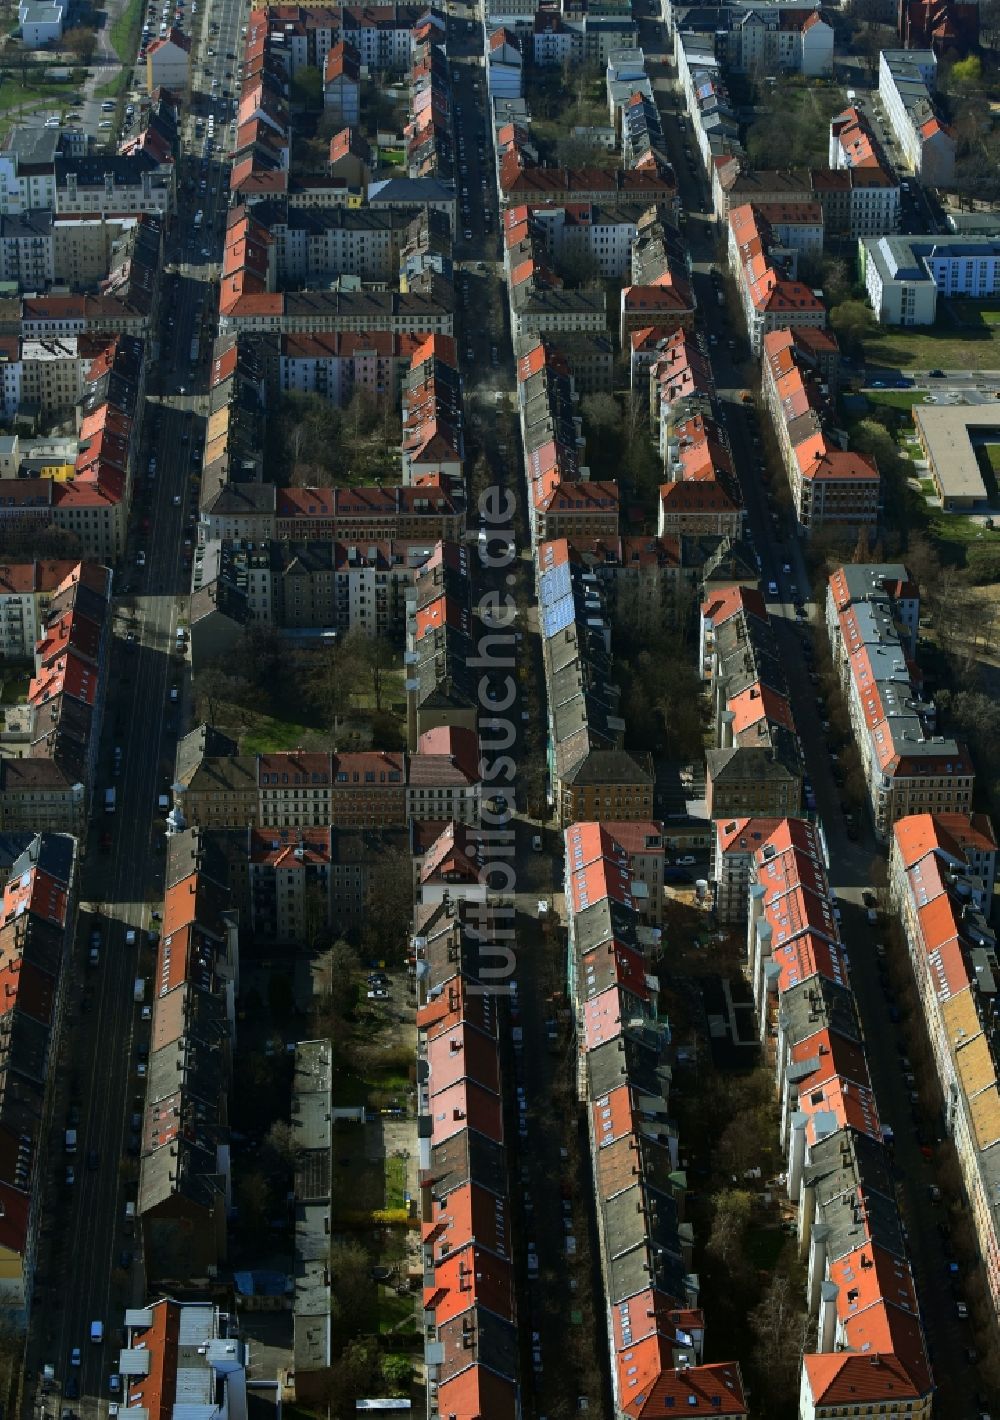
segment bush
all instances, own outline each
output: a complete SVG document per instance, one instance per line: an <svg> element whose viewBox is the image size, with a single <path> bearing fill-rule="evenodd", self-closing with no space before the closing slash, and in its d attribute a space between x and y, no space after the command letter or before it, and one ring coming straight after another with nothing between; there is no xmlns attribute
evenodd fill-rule
<svg viewBox="0 0 1000 1420"><path fill-rule="evenodd" d="M987 585L1000 581L1000 545L990 542L969 545L966 555L966 570L970 581L975 585Z"/></svg>

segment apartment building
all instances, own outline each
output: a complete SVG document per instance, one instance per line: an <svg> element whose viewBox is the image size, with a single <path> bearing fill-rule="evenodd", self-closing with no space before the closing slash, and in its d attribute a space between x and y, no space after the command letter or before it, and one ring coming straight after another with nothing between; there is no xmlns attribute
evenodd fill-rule
<svg viewBox="0 0 1000 1420"><path fill-rule="evenodd" d="M711 35L717 40L720 56L728 68L740 73L776 75L782 71L814 76L833 73L833 30L818 7L800 4L793 0L748 0L738 3L695 6L688 0L661 0L661 14L670 36L682 31Z"/></svg>
<svg viewBox="0 0 1000 1420"><path fill-rule="evenodd" d="M615 348L608 335L595 332L577 332L561 331L556 334L526 335L515 342L515 356L519 370L522 362L532 358L532 352L541 347L545 359L562 359L572 377L574 391L580 395L601 391L610 392L614 385Z"/></svg>
<svg viewBox="0 0 1000 1420"><path fill-rule="evenodd" d="M247 850L250 908L250 924L255 940L286 944L309 943L330 920L330 906L334 831L329 827L290 828L282 826L247 830Z"/></svg>
<svg viewBox="0 0 1000 1420"><path fill-rule="evenodd" d="M489 981L483 979L478 941L493 929L490 912L482 903L447 897L415 906L412 943L417 962L417 1059L421 1253L429 1283L425 1297L424 1358L429 1416L488 1414L498 1420L514 1420L522 1411L518 1358L520 1353L510 1222L510 1195L503 1102L504 1087L499 1012L489 1009Z"/></svg>
<svg viewBox="0 0 1000 1420"><path fill-rule="evenodd" d="M514 204L504 218L506 231L522 222L529 222L535 227L557 267L564 261L582 260L591 262L603 278L621 278L629 269L631 252L638 230L634 216L590 202L563 204Z"/></svg>
<svg viewBox="0 0 1000 1420"><path fill-rule="evenodd" d="M816 1343L802 1354L799 1420L833 1417L863 1405L878 1415L928 1418L933 1406L934 1386L887 1146L893 1131L881 1119L872 1084L836 908L826 875L819 829L804 820L784 821L755 852L749 896L747 960L761 1040L774 1067L780 1114L780 1144L786 1155L785 1189L796 1209L799 1249L806 1266L806 1308L816 1319Z"/></svg>
<svg viewBox="0 0 1000 1420"><path fill-rule="evenodd" d="M146 54L146 92L151 96L161 89L166 89L178 96L187 95L191 74L191 38L177 27L171 27L165 36L157 38L149 44Z"/></svg>
<svg viewBox="0 0 1000 1420"><path fill-rule="evenodd" d="M54 210L56 205L56 156L62 145L61 132L43 127L15 125L11 130L0 158L0 214L17 216L33 211Z"/></svg>
<svg viewBox="0 0 1000 1420"><path fill-rule="evenodd" d="M360 120L360 76L361 62L359 53L352 44L341 41L330 49L326 55L323 67L323 99L325 112L331 115L333 120L343 126L356 126Z"/></svg>
<svg viewBox="0 0 1000 1420"><path fill-rule="evenodd" d="M34 649L34 669L25 705L8 708L2 740L4 753L0 760L0 830L42 831L55 830L84 838L95 778L110 656L112 571L89 562L73 565L52 590Z"/></svg>
<svg viewBox="0 0 1000 1420"><path fill-rule="evenodd" d="M691 1232L681 1226L684 1187L676 1172L680 1145L671 1118L666 1026L659 1009L659 983L649 968L660 934L641 922L628 855L603 820L571 822L565 829L565 896L567 920L567 994L572 1005L591 1157L603 1305L610 1355L614 1420L637 1414L637 1385L656 1412L747 1417L748 1409L736 1363L704 1362L706 1318L699 1299L697 1274L691 1270ZM654 1118L661 1122L651 1131L643 1122Z"/></svg>
<svg viewBox="0 0 1000 1420"><path fill-rule="evenodd" d="M231 1185L227 1102L235 1037L238 968L238 922L229 894L223 864L207 853L196 832L184 831L168 837L163 916L153 971L151 1050L147 1068L141 1130L137 1208L145 1272L151 1283L176 1276L178 1256L184 1256L189 1276L205 1276L224 1262L227 1254L226 1217ZM126 1394L138 1404L142 1404L142 1386Z"/></svg>
<svg viewBox="0 0 1000 1420"><path fill-rule="evenodd" d="M0 215L0 277L4 282L13 283L22 291L34 291L46 289L55 280L53 217L51 210L30 210L23 213Z"/></svg>
<svg viewBox="0 0 1000 1420"><path fill-rule="evenodd" d="M119 1352L115 1369L122 1378L122 1407L150 1411L158 1406L164 1411L164 1420L179 1420L178 1412L184 1405L213 1410L223 1420L235 1420L245 1402L249 1365L249 1345L241 1339L238 1318L222 1313L213 1302L179 1302L166 1296L146 1306L124 1310L124 1345Z"/></svg>
<svg viewBox="0 0 1000 1420"><path fill-rule="evenodd" d="M755 854L773 835L783 820L777 817L741 817L717 817L712 821L711 866L710 874L716 914L720 922L728 924L744 923L747 917L748 895L753 874Z"/></svg>
<svg viewBox="0 0 1000 1420"><path fill-rule="evenodd" d="M934 324L938 296L971 300L993 299L1000 290L1000 240L992 236L946 236L872 237L859 243L859 265L876 321L888 325L909 325Z"/></svg>
<svg viewBox="0 0 1000 1420"><path fill-rule="evenodd" d="M411 219L410 213L341 207L323 208L302 208L291 205L285 198L255 204L253 210L253 230L266 232L264 243L269 268L273 262L273 280L281 285L320 288L346 272L366 282L389 282L396 276L402 244ZM241 224L236 215L231 213L227 240L241 241ZM274 289L268 278L268 290Z"/></svg>
<svg viewBox="0 0 1000 1420"><path fill-rule="evenodd" d="M996 838L989 820L982 815L925 813L902 818L893 825L889 882L891 901L903 929L944 1102L944 1122L955 1148L967 1203L995 1312L1000 1312L1000 1088L991 1025L997 1006L998 959L996 938L986 921L992 905L996 860Z"/></svg>
<svg viewBox="0 0 1000 1420"><path fill-rule="evenodd" d="M707 752L707 797L709 818L786 817L799 811L804 768L780 653L762 595L757 589L736 586L714 593L700 608L699 664L709 687L715 746Z"/></svg>
<svg viewBox="0 0 1000 1420"><path fill-rule="evenodd" d="M873 529L878 523L881 495L880 475L874 460L842 446L842 437L836 431L833 409L823 382L814 375L808 347L800 359L795 332L787 328L765 334L762 344L762 395L782 457L800 534L809 538L817 529L834 526L850 529Z"/></svg>
<svg viewBox="0 0 1000 1420"><path fill-rule="evenodd" d="M781 244L781 239L755 205L747 203L729 212L729 265L738 290L751 348L755 355L761 352L764 336L771 331L791 326L823 329L826 325L826 309L819 297L805 284L785 274L794 268L795 250Z"/></svg>
<svg viewBox="0 0 1000 1420"><path fill-rule="evenodd" d="M33 560L23 562L9 562L0 566L0 659L10 662L30 659L40 638L51 600L67 577L71 576L76 565L72 560Z"/></svg>
<svg viewBox="0 0 1000 1420"><path fill-rule="evenodd" d="M479 736L475 731L461 726L440 726L424 732L418 739L417 752L409 759L406 788L406 816L408 820L422 819L472 825L480 822L482 795L482 774Z"/></svg>
<svg viewBox="0 0 1000 1420"><path fill-rule="evenodd" d="M46 1127L54 1109L57 1069L67 998L68 971L77 923L77 843L71 835L50 831L20 835L0 897L0 958L4 966L5 985L0 1023L6 1044L0 1076L7 1105L0 1176L3 1228L0 1237L0 1314L15 1334L24 1332L32 1320L40 1235L50 1222L51 1195L45 1183L53 1165L50 1149L52 1131Z"/></svg>
<svg viewBox="0 0 1000 1420"><path fill-rule="evenodd" d="M638 382L638 371L645 367L648 377L650 424L664 468L680 465L679 441L673 437L675 428L694 412L711 415L715 399L714 377L703 338L683 330L660 333L663 327L653 327L648 341L632 343L633 384Z"/></svg>
<svg viewBox="0 0 1000 1420"><path fill-rule="evenodd" d="M812 174L813 187L823 206L826 230L831 234L854 237L879 236L896 232L899 226L900 200L899 180L878 141L863 107L855 103L831 119L828 161L831 172L827 175L815 170Z"/></svg>
<svg viewBox="0 0 1000 1420"><path fill-rule="evenodd" d="M966 745L935 733L935 706L921 698L919 669L913 660L914 620L919 611L918 593L901 565L852 564L841 567L829 578L826 602L826 623L833 658L847 700L854 739L860 754L876 836L887 843L897 819L924 812L968 813L971 809L975 773Z"/></svg>
<svg viewBox="0 0 1000 1420"><path fill-rule="evenodd" d="M933 50L882 50L879 59L879 98L902 154L911 171L930 186L946 186L954 179L957 140L954 133L936 114L932 98L938 61Z"/></svg>

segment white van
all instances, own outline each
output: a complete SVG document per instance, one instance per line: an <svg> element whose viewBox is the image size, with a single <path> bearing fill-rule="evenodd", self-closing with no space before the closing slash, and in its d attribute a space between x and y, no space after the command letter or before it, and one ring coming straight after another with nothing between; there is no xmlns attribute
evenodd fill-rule
<svg viewBox="0 0 1000 1420"><path fill-rule="evenodd" d="M98 1344L103 1342L104 1333L103 1322L99 1320L93 1320L90 1325L90 1339L92 1343Z"/></svg>

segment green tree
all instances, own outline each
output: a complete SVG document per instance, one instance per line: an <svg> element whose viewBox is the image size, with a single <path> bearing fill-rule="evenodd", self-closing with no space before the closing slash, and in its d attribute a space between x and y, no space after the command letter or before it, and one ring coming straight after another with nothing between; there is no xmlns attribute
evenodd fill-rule
<svg viewBox="0 0 1000 1420"><path fill-rule="evenodd" d="M96 35L94 30L79 25L64 32L60 43L60 47L71 52L80 63L89 64L96 46Z"/></svg>
<svg viewBox="0 0 1000 1420"><path fill-rule="evenodd" d="M745 1238L750 1219L752 1200L751 1194L744 1190L733 1188L722 1190L715 1199L712 1226L706 1245L706 1252L732 1273L745 1268Z"/></svg>
<svg viewBox="0 0 1000 1420"><path fill-rule="evenodd" d="M949 85L958 91L967 93L980 87L982 79L982 63L978 55L971 54L965 58L958 60L952 65L948 75Z"/></svg>
<svg viewBox="0 0 1000 1420"><path fill-rule="evenodd" d="M870 308L864 301L849 298L832 307L829 317L831 326L845 345L857 351L862 345L864 340L873 330L873 320Z"/></svg>
<svg viewBox="0 0 1000 1420"><path fill-rule="evenodd" d="M303 65L295 70L291 83L292 99L308 111L317 111L323 107L323 77L319 68L312 65Z"/></svg>
<svg viewBox="0 0 1000 1420"><path fill-rule="evenodd" d="M413 910L413 888L412 863L408 854L391 845L375 850L375 858L369 869L368 882L368 904L363 934L365 949L373 957L395 963L402 960L412 920Z"/></svg>
<svg viewBox="0 0 1000 1420"><path fill-rule="evenodd" d="M327 1372L325 1400L332 1420L347 1420L355 1415L356 1400L370 1397L380 1384L377 1350L373 1342L356 1340L347 1344Z"/></svg>
<svg viewBox="0 0 1000 1420"><path fill-rule="evenodd" d="M414 1370L412 1362L408 1356L400 1353L389 1353L382 1358L381 1365L382 1376L393 1395L407 1396L412 1386Z"/></svg>
<svg viewBox="0 0 1000 1420"><path fill-rule="evenodd" d="M334 1237L331 1241L329 1255L333 1304L332 1312L334 1323L340 1335L344 1338L361 1335L374 1329L377 1318L377 1287L371 1276L371 1264L364 1246L352 1238Z"/></svg>

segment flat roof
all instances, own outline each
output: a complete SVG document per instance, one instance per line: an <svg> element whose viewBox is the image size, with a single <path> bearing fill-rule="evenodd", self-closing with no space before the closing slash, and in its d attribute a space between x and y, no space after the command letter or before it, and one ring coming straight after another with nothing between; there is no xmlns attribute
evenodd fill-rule
<svg viewBox="0 0 1000 1420"><path fill-rule="evenodd" d="M913 407L913 415L929 457L933 465L944 497L985 500L987 493L972 440L981 432L988 436L978 442L1000 442L1000 406L947 406L919 404Z"/></svg>

